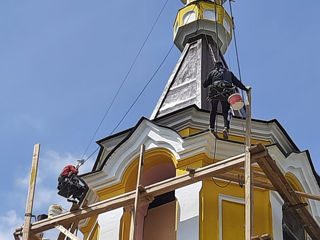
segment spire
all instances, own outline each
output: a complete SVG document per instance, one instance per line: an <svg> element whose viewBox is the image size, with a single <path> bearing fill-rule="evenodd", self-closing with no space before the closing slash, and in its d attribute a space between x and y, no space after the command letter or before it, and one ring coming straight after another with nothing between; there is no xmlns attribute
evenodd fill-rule
<svg viewBox="0 0 320 240"><path fill-rule="evenodd" d="M179 48L182 53L178 61L152 114L151 119L158 117L188 106L195 104L201 109L210 110L210 105L207 99L207 90L201 86L208 74L213 68L215 62L222 61L227 68L227 65L224 59L223 55L226 51L232 39L232 20L222 5L227 0L216 0L216 4L214 0L180 0L186 5L179 10L174 23L174 43Z"/></svg>

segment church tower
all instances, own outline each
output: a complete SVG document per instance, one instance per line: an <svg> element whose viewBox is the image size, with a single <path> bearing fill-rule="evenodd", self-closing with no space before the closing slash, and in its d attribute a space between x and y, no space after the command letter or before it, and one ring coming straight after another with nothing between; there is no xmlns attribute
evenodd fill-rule
<svg viewBox="0 0 320 240"><path fill-rule="evenodd" d="M251 119L251 138L252 148L244 154L246 140L245 119L236 117L232 122L228 139L222 139L221 134L214 135L208 129L210 110L207 100L207 91L201 86L216 61L221 61L226 65L223 55L227 50L232 38L233 21L223 7L225 0L181 0L185 6L178 11L174 25L174 43L183 52L154 110L150 119L143 117L132 127L97 141L100 149L92 171L80 176L88 185L90 189L84 201L86 205L77 210L46 220L34 223L31 229L35 234L58 225L62 225L73 233L77 227L82 233L85 240L245 240L245 204L247 199L243 185L245 177L244 163L245 155L249 153L252 160L253 223L252 232L255 240L318 240L320 235L320 178L315 170L308 150L300 151L286 131L276 119L269 120ZM218 130L222 125L222 117L217 116ZM66 239L61 232L57 240Z"/></svg>
<svg viewBox="0 0 320 240"><path fill-rule="evenodd" d="M223 55L227 50L232 38L233 21L223 6L226 0L180 0L186 5L178 11L174 24L174 31L173 36L175 44L182 53L154 110L151 117L152 119L194 104L201 109L210 110L210 105L207 99L207 90L202 87L202 83L213 68L215 62L220 61L227 67L226 61L224 59Z"/></svg>

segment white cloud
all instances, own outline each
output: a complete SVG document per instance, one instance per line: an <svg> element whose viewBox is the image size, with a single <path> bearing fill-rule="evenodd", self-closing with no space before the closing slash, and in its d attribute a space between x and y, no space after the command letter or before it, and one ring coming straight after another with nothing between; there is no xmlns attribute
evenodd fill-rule
<svg viewBox="0 0 320 240"><path fill-rule="evenodd" d="M33 214L35 215L44 214L48 214L49 205L56 204L61 205L64 210L68 211L72 205L66 201L66 199L58 195L56 187L58 182L57 181L58 177L64 166L71 164L75 165L78 158L74 154L68 153L60 153L51 150L49 151L45 151L40 154L36 186L36 190L34 199ZM23 218L18 218L15 211L10 211L5 215L0 217L0 240L8 239L12 239L12 234L15 229L23 224ZM29 170L26 176L19 178L15 180L16 188L11 193L7 193L13 197L11 198L23 200L19 203L19 207L24 209L25 200L27 196L25 195L29 184L30 173ZM90 164L84 164L80 169L80 173L90 172L92 165L91 161ZM55 239L57 232L55 230L44 234L47 236L49 235L51 239Z"/></svg>
<svg viewBox="0 0 320 240"><path fill-rule="evenodd" d="M23 225L24 219L20 217L18 217L16 212L13 210L11 210L7 212L6 211L5 215L0 215L0 240L4 240L13 239L13 235L12 235L16 228L22 225Z"/></svg>

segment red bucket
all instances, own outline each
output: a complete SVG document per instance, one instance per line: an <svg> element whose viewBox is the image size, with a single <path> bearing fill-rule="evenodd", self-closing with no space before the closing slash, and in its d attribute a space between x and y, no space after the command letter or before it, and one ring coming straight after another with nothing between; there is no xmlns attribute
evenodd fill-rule
<svg viewBox="0 0 320 240"><path fill-rule="evenodd" d="M228 99L228 101L230 104L233 110L239 110L244 107L244 105L241 95L239 93L235 93L231 95L230 95Z"/></svg>

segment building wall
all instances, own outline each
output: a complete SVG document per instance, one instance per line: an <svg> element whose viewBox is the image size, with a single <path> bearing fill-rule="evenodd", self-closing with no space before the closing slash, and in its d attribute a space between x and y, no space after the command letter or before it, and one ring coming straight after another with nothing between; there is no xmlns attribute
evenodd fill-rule
<svg viewBox="0 0 320 240"><path fill-rule="evenodd" d="M244 239L244 188L239 186L239 184L230 183L223 181L215 180L214 182L212 179L203 181L203 187L201 193L201 220L200 224L201 228L200 237L201 240L234 240L236 236L239 240ZM260 235L268 233L272 235L272 224L271 205L269 199L269 190L255 189L254 192L254 235Z"/></svg>
<svg viewBox="0 0 320 240"><path fill-rule="evenodd" d="M238 184L225 181L208 179L201 182L179 189L175 193L177 204L174 211L173 202L161 209L149 209L144 220L140 222L144 239L151 238L152 234L158 231L166 235L168 240L197 240L225 240L244 239L244 188ZM169 177L186 173L186 167L200 168L219 160L209 157L211 153L207 148L212 148L212 136L196 135L187 144L183 145L187 140L180 138L177 133L167 129L163 129L164 133L160 131L149 133L154 138L146 145L145 164L143 170L146 174L153 169L161 169L161 166L170 165L174 167L175 172L163 178L154 175L164 170L152 172L149 176L153 179L150 183L146 180L145 184L148 185L155 181L160 181ZM117 195L134 190L136 185L138 160L137 153L140 145L139 141L130 140L130 144L118 150L120 155L115 155L107 168L108 172L118 173L111 177L112 183L95 191L101 200L108 199ZM280 210L282 204L277 195L267 190L255 188L254 193L254 235L260 235L268 233L278 240L282 240L282 231L281 224L282 216ZM284 172L290 171L289 179L293 179L292 175L296 176L300 183L298 190L308 190L309 182L304 181L308 173L308 166L298 166L303 159L299 156L284 157L279 153L270 149L271 154ZM117 217L115 225L119 226L113 232L113 239L129 240L131 217L130 209L124 209ZM91 225L84 226L85 236L91 236L93 240L102 234L107 234L106 227L98 217L98 225L91 221ZM225 144L222 150L229 154L234 150L234 146L229 143L220 142L220 145ZM196 129L184 130L184 134L197 133ZM311 203L310 208L315 214L319 204L315 204L315 208ZM167 224L161 228L160 219ZM139 138L146 142L140 132ZM148 128L144 126L143 131L147 132ZM158 142L153 139L160 138ZM106 235L100 240L110 236ZM115 176L119 179L116 183Z"/></svg>

